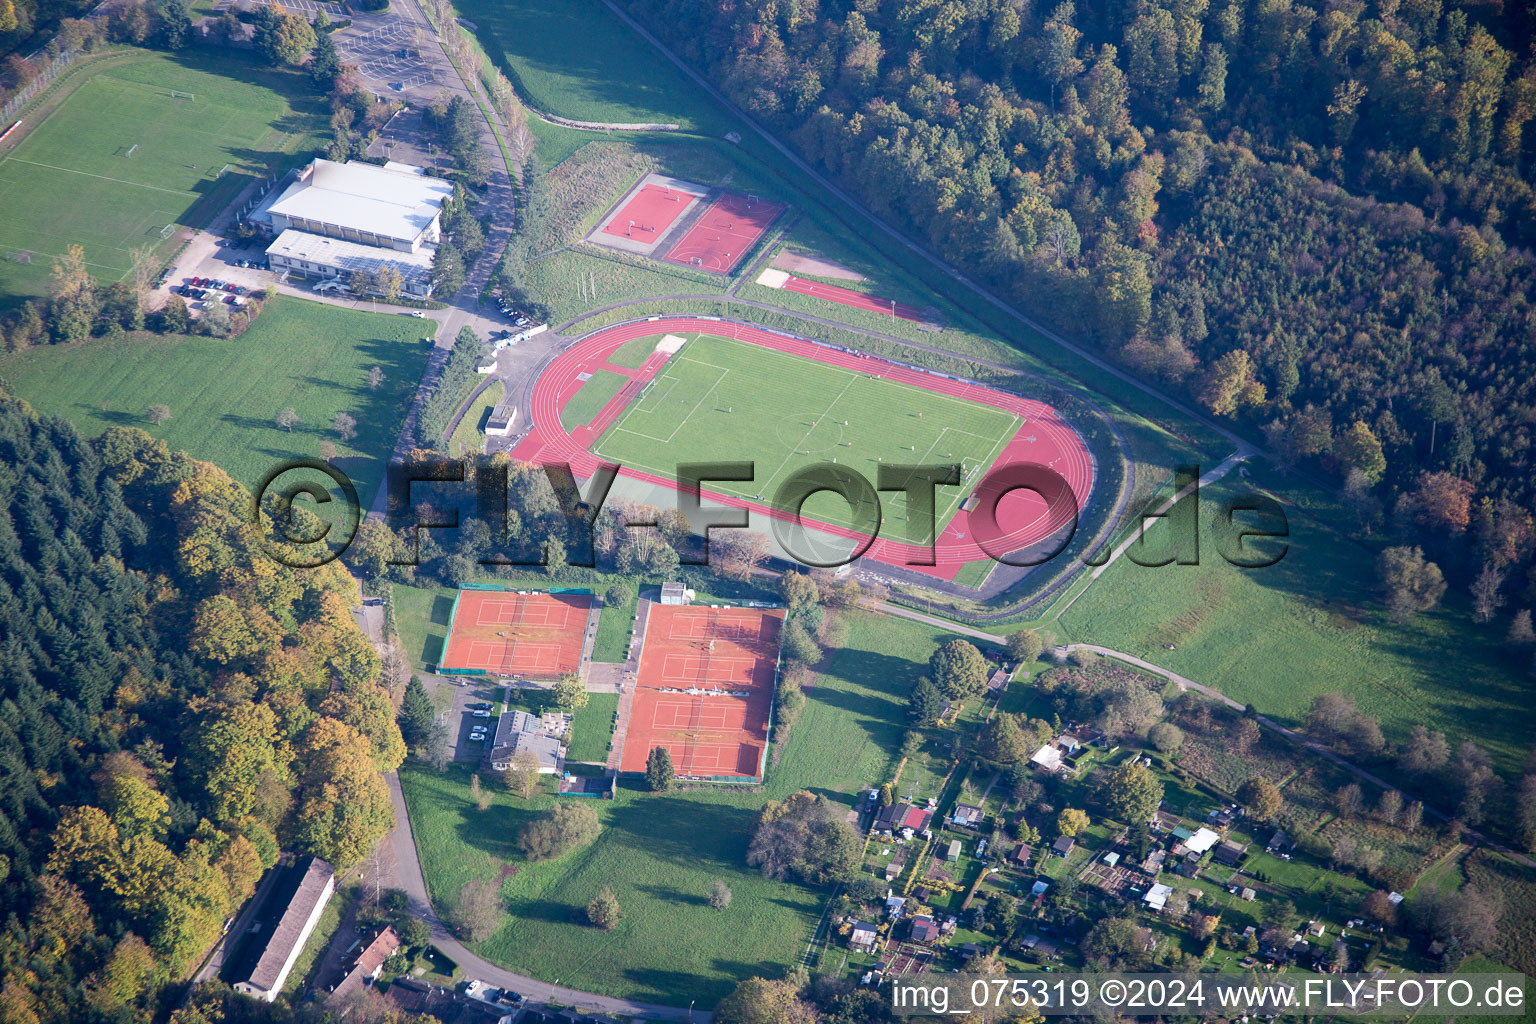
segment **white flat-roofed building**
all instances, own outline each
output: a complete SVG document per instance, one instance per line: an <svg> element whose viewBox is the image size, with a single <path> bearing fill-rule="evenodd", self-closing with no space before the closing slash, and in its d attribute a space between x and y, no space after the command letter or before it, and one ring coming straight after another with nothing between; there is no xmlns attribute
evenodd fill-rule
<svg viewBox="0 0 1536 1024"><path fill-rule="evenodd" d="M243 994L271 1003L280 993L299 955L318 922L325 905L334 891L334 872L330 864L319 858L311 858L301 871L297 865L291 869L296 880L290 889L280 917L267 936L258 958L246 977L235 982L232 987Z"/></svg>
<svg viewBox="0 0 1536 1024"><path fill-rule="evenodd" d="M310 233L290 228L282 231L265 252L273 271L286 271L305 278L334 279L346 284L358 270L374 275L387 266L400 273L403 282L402 293L418 298L428 298L432 291L431 275L435 249L403 250L378 247Z"/></svg>
<svg viewBox="0 0 1536 1024"><path fill-rule="evenodd" d="M377 247L413 252L440 241L440 217L443 205L453 194L452 182L428 175L419 167L392 162L383 166L357 161L342 163L317 158L271 201L261 204L250 219L278 235L291 229Z"/></svg>

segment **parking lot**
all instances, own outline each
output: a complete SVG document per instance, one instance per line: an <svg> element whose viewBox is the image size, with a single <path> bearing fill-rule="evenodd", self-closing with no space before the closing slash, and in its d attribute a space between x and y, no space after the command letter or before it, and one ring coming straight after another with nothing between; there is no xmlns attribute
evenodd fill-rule
<svg viewBox="0 0 1536 1024"><path fill-rule="evenodd" d="M265 268L264 241L259 239L243 242L234 238L219 237L210 239L209 253L199 260L190 260L184 257L165 283L172 293L181 295L194 314L217 295L221 301L232 295L242 300L248 293L268 289L274 281L273 275ZM186 289L199 289L207 294L186 294ZM240 303L226 303L232 311ZM218 286L207 284L211 280L218 280ZM241 262L249 265L241 268Z"/></svg>
<svg viewBox="0 0 1536 1024"><path fill-rule="evenodd" d="M452 691L453 699L448 714L454 762L477 763L489 750L496 726L495 706L501 695L499 685L466 681L465 685L459 686L448 683L441 684ZM472 738L476 727L484 730L484 739Z"/></svg>
<svg viewBox="0 0 1536 1024"><path fill-rule="evenodd" d="M358 73L365 81L397 91L430 84L436 79L432 66L422 54L420 48L432 42L419 27L399 17L386 15L377 26L363 33L342 35L336 41L345 61L356 64Z"/></svg>
<svg viewBox="0 0 1536 1024"><path fill-rule="evenodd" d="M323 11L332 22L342 20L346 15L341 3L322 3L315 0L280 0L284 9L289 13L302 16L305 20L313 22ZM228 10L245 11L269 4L273 0L219 0L214 9L216 13Z"/></svg>

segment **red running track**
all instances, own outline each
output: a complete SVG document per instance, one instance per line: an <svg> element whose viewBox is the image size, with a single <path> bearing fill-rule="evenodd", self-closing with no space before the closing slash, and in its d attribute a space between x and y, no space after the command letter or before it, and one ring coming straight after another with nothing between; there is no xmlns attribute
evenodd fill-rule
<svg viewBox="0 0 1536 1024"><path fill-rule="evenodd" d="M722 336L1013 412L1023 418L1023 424L997 457L993 469L1016 464L1047 465L1065 480L1072 497L1064 491L1044 497L1026 490L1011 491L998 500L996 539L987 544L994 550L1018 551L1043 541L1068 524L1087 499L1093 484L1093 464L1085 442L1054 408L1046 403L897 365L875 357L841 351L753 327L704 318L675 317L615 326L588 336L559 355L534 384L529 431L512 454L515 459L536 464L567 463L579 478L589 477L601 460L588 450L665 363L666 356L654 353L639 370L607 363L608 356L621 345L636 338L665 333ZM964 564L990 557L974 540L970 512L957 512L940 535L931 553L926 546L877 537L863 556L951 581ZM560 423L560 411L581 386L579 375L601 368L632 378L589 424L568 432ZM766 505L707 490L702 498L787 522L795 517ZM806 525L835 536L858 540L868 535L806 518ZM675 486L673 479L621 466L621 474L648 483Z"/></svg>
<svg viewBox="0 0 1536 1024"><path fill-rule="evenodd" d="M786 290L823 299L846 306L888 316L894 315L902 319L923 323L922 313L914 307L834 285L812 281L790 275L782 286Z"/></svg>

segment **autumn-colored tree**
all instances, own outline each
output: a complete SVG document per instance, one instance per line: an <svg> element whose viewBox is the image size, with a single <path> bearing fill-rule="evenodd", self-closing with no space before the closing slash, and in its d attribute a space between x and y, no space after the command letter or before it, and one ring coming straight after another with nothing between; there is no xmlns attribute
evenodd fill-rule
<svg viewBox="0 0 1536 1024"><path fill-rule="evenodd" d="M1459 534L1465 531L1470 522L1473 487L1471 482L1444 471L1421 473L1413 490L1402 495L1399 507L1423 527L1438 533Z"/></svg>
<svg viewBox="0 0 1536 1024"><path fill-rule="evenodd" d="M1212 414L1230 417L1240 409L1262 404L1266 395L1265 386L1257 380L1252 360L1246 351L1236 349L1225 354L1210 367L1200 392L1200 400Z"/></svg>
<svg viewBox="0 0 1536 1024"><path fill-rule="evenodd" d="M389 794L375 762L371 742L352 726L326 715L316 719L299 742L299 755L303 768L300 805L296 814L296 835L304 848L342 868L358 862L394 824L394 813Z"/></svg>
<svg viewBox="0 0 1536 1024"><path fill-rule="evenodd" d="M1395 546L1384 549L1378 556L1376 565L1380 589L1390 613L1395 621L1406 624L1417 613L1430 610L1438 605L1446 589L1446 582L1436 563L1426 561L1420 547Z"/></svg>
<svg viewBox="0 0 1536 1024"><path fill-rule="evenodd" d="M478 774L471 774L469 789L469 795L471 800L481 812L489 809L493 800L492 795L482 788Z"/></svg>
<svg viewBox="0 0 1536 1024"><path fill-rule="evenodd" d="M99 974L88 988L87 1000L98 1012L109 1015L135 1003L161 971L147 943L133 932L128 932L116 944Z"/></svg>
<svg viewBox="0 0 1536 1024"><path fill-rule="evenodd" d="M460 889L457 908L453 916L458 931L471 941L479 942L489 938L499 929L504 909L498 885L489 880L473 879L464 884Z"/></svg>
<svg viewBox="0 0 1536 1024"><path fill-rule="evenodd" d="M575 672L564 673L552 688L557 706L564 710L574 711L586 706L589 696L584 685Z"/></svg>
<svg viewBox="0 0 1536 1024"><path fill-rule="evenodd" d="M523 750L515 754L511 763L504 776L504 780L507 786L513 793L526 800L532 798L539 788L541 777L540 766L537 756L530 751Z"/></svg>
<svg viewBox="0 0 1536 1024"><path fill-rule="evenodd" d="M1090 823L1089 817L1085 811L1068 807L1062 810L1058 815L1056 822L1057 832L1062 836L1075 837L1087 829Z"/></svg>
<svg viewBox="0 0 1536 1024"><path fill-rule="evenodd" d="M376 286L384 300L388 302L394 302L400 295L404 287L404 280L399 270L392 266L385 266L378 271L375 277Z"/></svg>
<svg viewBox="0 0 1536 1024"><path fill-rule="evenodd" d="M739 983L731 993L716 1006L714 1019L721 1024L816 1024L817 1018L814 1007L800 998L795 984L788 980L771 980L760 978L750 978Z"/></svg>
<svg viewBox="0 0 1536 1024"><path fill-rule="evenodd" d="M374 684L368 683L353 688L329 694L319 705L318 712L350 725L369 740L377 770L388 773L396 770L405 758L406 748L396 717L395 710L386 693Z"/></svg>
<svg viewBox="0 0 1536 1024"><path fill-rule="evenodd" d="M1267 779L1255 776L1245 781L1239 788L1236 795L1239 800L1255 820L1263 822L1273 821L1283 807L1283 796L1277 787Z"/></svg>

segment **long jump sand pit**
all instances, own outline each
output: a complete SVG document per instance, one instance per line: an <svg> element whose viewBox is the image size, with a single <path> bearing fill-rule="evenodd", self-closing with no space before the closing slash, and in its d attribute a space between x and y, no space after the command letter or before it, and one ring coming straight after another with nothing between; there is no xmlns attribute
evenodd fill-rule
<svg viewBox="0 0 1536 1024"><path fill-rule="evenodd" d="M621 762L622 772L644 772L651 749L667 747L679 778L749 781L761 779L770 726L783 617L783 610L730 607L653 605L648 613L634 697Z"/></svg>

